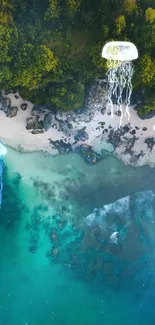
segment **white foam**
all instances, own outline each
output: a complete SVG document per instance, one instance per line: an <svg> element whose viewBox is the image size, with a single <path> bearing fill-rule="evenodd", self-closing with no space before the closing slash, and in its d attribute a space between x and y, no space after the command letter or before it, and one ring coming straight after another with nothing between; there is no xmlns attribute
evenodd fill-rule
<svg viewBox="0 0 155 325"><path fill-rule="evenodd" d="M110 237L110 242L116 244L118 243L118 236L119 234L116 230L115 233L114 231Z"/></svg>
<svg viewBox="0 0 155 325"><path fill-rule="evenodd" d="M5 146L0 143L0 156L3 156L7 154L7 150Z"/></svg>
<svg viewBox="0 0 155 325"><path fill-rule="evenodd" d="M124 219L125 222L128 223L133 215L134 213L135 217L143 217L149 218L153 216L154 214L153 200L155 195L153 191L143 191L145 192L140 192L136 193L132 196L128 196L117 200L116 201L109 204L103 206L103 208L99 209L98 208L98 213L96 215L95 211L86 217L85 220L86 224L90 227L92 226L94 222L96 222L101 226L105 225L107 218L115 215L117 219L117 217ZM132 206L132 212L131 209L131 203L135 203Z"/></svg>
<svg viewBox="0 0 155 325"><path fill-rule="evenodd" d="M110 213L113 214L114 212L116 216L117 215L125 218L126 217L128 216L129 212L129 205L130 197L128 196L123 198L122 198L110 204L104 206L103 209L103 215L106 215Z"/></svg>

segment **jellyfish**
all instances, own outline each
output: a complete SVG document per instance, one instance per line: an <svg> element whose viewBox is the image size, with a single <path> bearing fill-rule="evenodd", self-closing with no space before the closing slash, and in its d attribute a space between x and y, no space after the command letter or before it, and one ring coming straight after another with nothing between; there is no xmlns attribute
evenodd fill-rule
<svg viewBox="0 0 155 325"><path fill-rule="evenodd" d="M129 42L117 41L113 41L105 44L102 51L102 57L107 59L107 64L108 72L107 70L108 84L108 109L110 106L111 114L113 118L113 99L112 101L113 95L116 99L118 108L121 113L120 120L120 125L122 124L123 112L122 106L123 102L123 96L125 92L125 103L126 105L125 116L127 115L129 121L130 116L130 112L129 110L132 91L132 79L134 71L133 65L132 61L138 58L138 51L136 47L133 43Z"/></svg>

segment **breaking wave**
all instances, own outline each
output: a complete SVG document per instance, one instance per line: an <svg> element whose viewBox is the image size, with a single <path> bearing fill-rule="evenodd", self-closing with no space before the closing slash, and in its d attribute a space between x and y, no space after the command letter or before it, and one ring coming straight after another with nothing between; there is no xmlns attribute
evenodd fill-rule
<svg viewBox="0 0 155 325"><path fill-rule="evenodd" d="M2 203L2 196L3 182L3 161L1 156L0 159L0 207Z"/></svg>

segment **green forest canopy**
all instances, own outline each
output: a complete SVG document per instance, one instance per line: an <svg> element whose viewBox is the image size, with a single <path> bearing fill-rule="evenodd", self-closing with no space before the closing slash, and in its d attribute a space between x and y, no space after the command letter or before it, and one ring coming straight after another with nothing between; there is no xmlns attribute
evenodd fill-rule
<svg viewBox="0 0 155 325"><path fill-rule="evenodd" d="M0 0L0 89L18 88L23 97L31 100L35 103L50 104L58 109L64 110L75 109L81 106L84 99L85 87L96 78L105 76L106 69L105 60L101 58L101 50L106 41L117 40L131 41L137 46L139 53L139 58L135 63L135 72L133 80L134 89L143 93L143 107L140 109L147 112L155 107L155 0Z"/></svg>

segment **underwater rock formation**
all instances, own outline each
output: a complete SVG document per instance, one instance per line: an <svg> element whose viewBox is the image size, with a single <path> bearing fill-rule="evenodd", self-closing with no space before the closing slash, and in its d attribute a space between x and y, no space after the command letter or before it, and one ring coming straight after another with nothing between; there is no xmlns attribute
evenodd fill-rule
<svg viewBox="0 0 155 325"><path fill-rule="evenodd" d="M89 139L89 137L86 131L85 132L85 128L77 130L77 133L74 137L75 141L84 141Z"/></svg>
<svg viewBox="0 0 155 325"><path fill-rule="evenodd" d="M151 191L146 191L144 192L140 192L120 199L110 204L104 206L100 209L94 209L94 212L85 218L85 245L90 247L90 243L92 243L92 247L98 249L112 257L118 259L119 262L136 262L140 258L146 254L150 254L155 241L154 237L155 225L155 194Z"/></svg>
<svg viewBox="0 0 155 325"><path fill-rule="evenodd" d="M75 277L85 281L90 281L93 279L97 283L102 280L103 288L107 286L117 290L126 287L130 290L132 282L138 289L145 281L145 274L148 269L150 273L150 265L152 265L152 260L154 252L155 236L154 238L155 228L155 195L153 191L143 191L120 199L112 203L105 205L101 209L96 209L81 221L77 230L75 226L72 230L68 231L68 225L64 226L63 230L57 227L57 236L59 236L59 255L55 254L55 247L53 243L51 258L54 258L54 262L60 263L74 271Z"/></svg>
<svg viewBox="0 0 155 325"><path fill-rule="evenodd" d="M101 156L102 155L98 154L92 150L92 146L84 144L85 145L82 145L78 146L75 150L75 152L80 154L84 161L88 163L89 164L94 164L100 160L101 160Z"/></svg>

